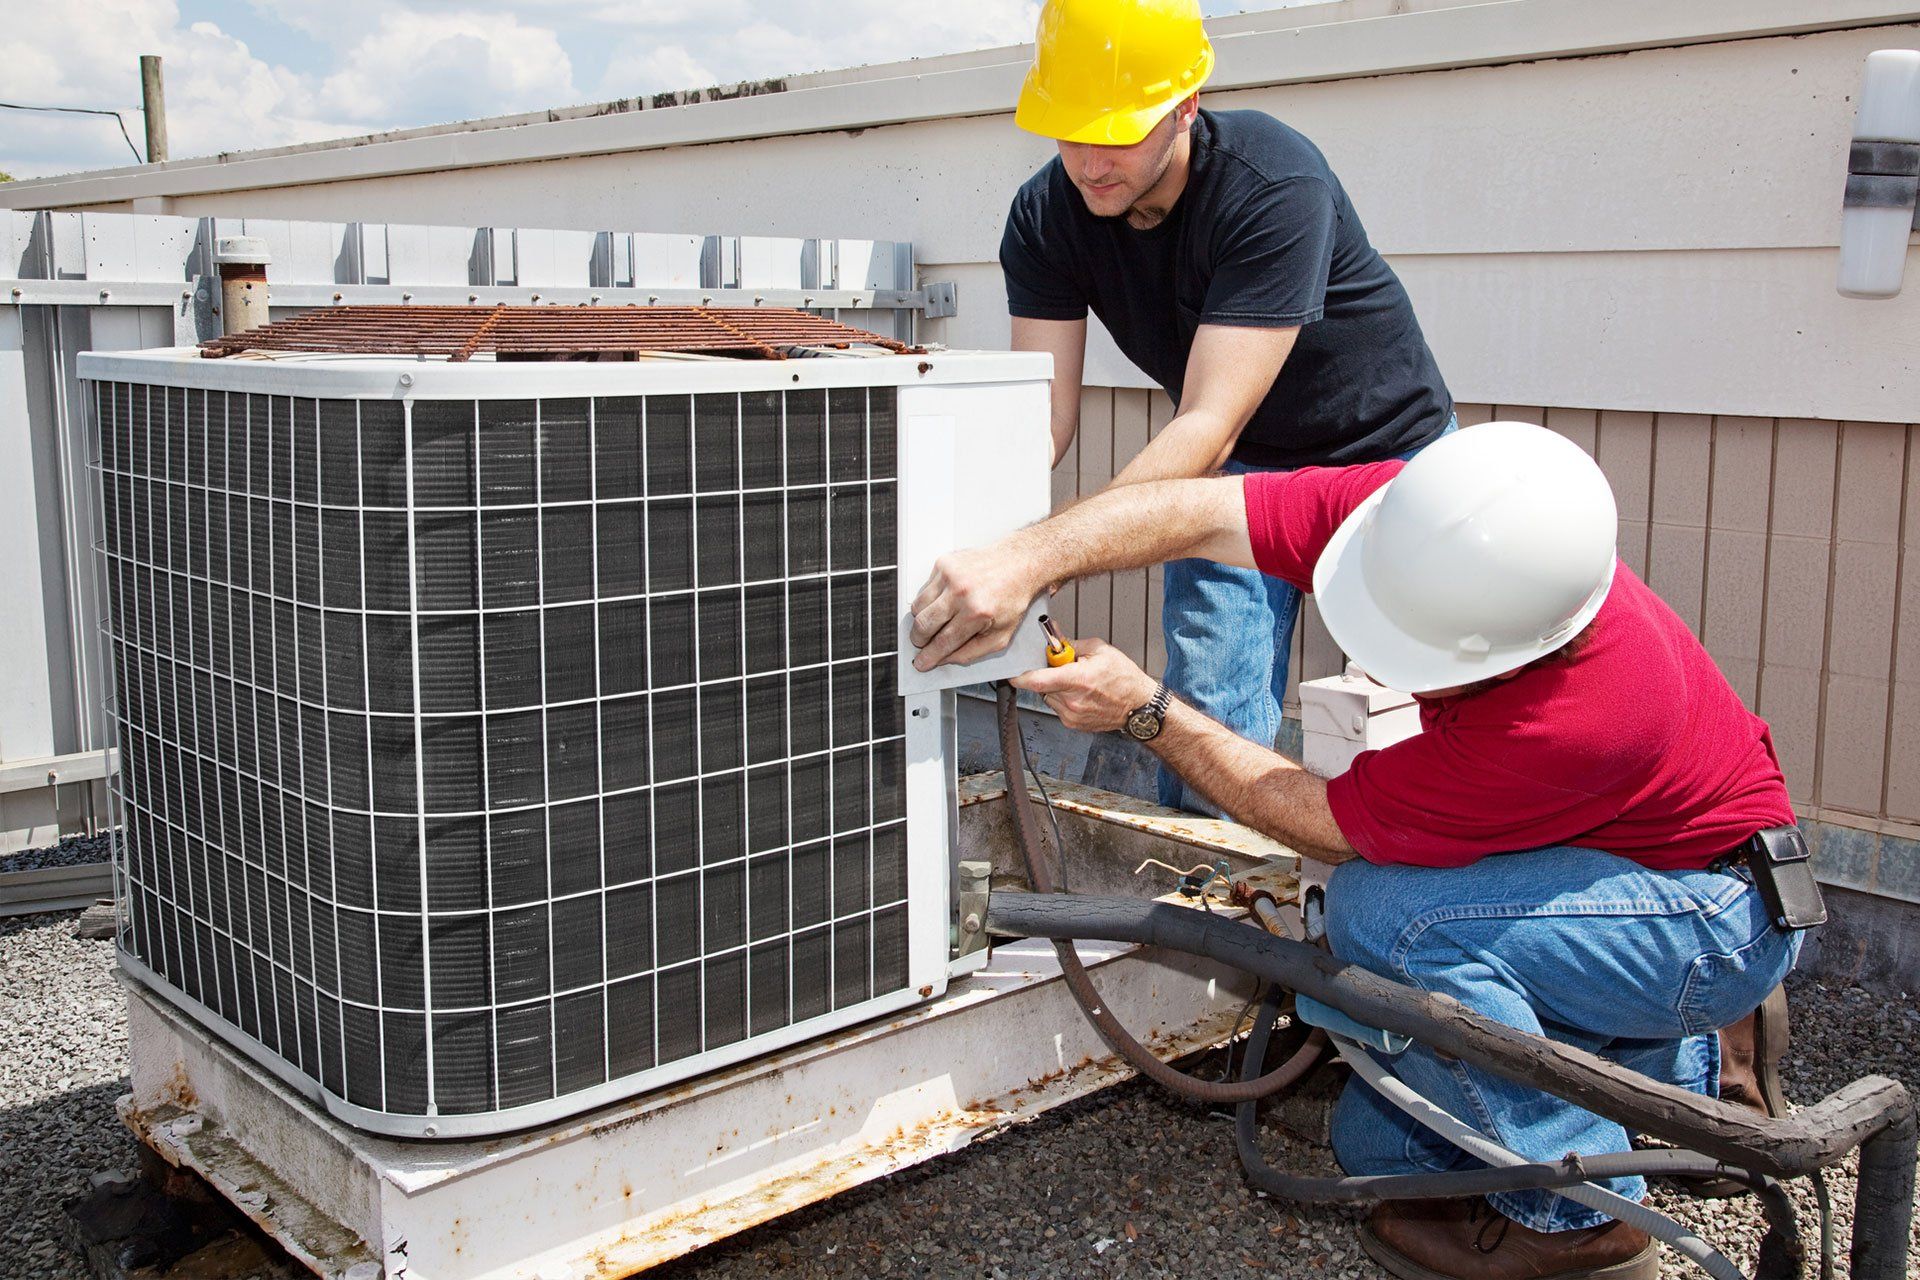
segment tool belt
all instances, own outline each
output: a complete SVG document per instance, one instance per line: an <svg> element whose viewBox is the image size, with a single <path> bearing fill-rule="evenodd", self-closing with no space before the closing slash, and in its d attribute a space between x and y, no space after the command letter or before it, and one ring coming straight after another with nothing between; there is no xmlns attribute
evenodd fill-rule
<svg viewBox="0 0 1920 1280"><path fill-rule="evenodd" d="M1797 824L1758 831L1736 849L1714 861L1708 869L1721 871L1744 864L1776 927L1786 931L1806 930L1824 924L1828 918L1823 896L1812 871L1808 846Z"/></svg>

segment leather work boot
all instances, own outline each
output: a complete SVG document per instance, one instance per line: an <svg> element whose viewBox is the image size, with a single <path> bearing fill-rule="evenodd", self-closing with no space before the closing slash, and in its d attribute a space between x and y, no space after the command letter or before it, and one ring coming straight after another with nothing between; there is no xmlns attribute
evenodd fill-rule
<svg viewBox="0 0 1920 1280"><path fill-rule="evenodd" d="M1719 1097L1725 1102L1750 1108L1763 1116L1780 1117L1789 1109L1780 1081L1779 1068L1788 1044L1788 1023L1785 985L1775 988L1754 1012L1719 1032L1720 1047ZM1744 1183L1724 1178L1675 1178L1681 1189L1695 1199L1728 1199L1749 1193L1750 1188Z"/></svg>
<svg viewBox="0 0 1920 1280"><path fill-rule="evenodd" d="M1393 1201L1376 1206L1359 1230L1361 1246L1372 1259L1401 1280L1655 1280L1659 1273L1658 1253L1648 1234L1620 1222L1583 1230L1549 1233L1536 1232L1499 1214L1482 1197L1464 1199Z"/></svg>
<svg viewBox="0 0 1920 1280"><path fill-rule="evenodd" d="M1788 1020L1785 987L1776 987L1753 1013L1719 1032L1721 1062L1719 1096L1724 1101L1746 1106L1771 1118L1786 1115L1787 1103L1780 1083L1779 1068L1788 1044Z"/></svg>

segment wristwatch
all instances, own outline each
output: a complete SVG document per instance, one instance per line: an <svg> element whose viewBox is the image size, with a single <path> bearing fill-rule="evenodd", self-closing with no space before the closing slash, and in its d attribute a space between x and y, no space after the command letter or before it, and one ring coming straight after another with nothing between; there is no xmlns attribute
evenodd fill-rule
<svg viewBox="0 0 1920 1280"><path fill-rule="evenodd" d="M1129 713L1124 726L1126 733L1137 741L1150 741L1159 735L1163 728L1165 715L1171 700L1171 694L1165 683L1161 682L1148 702Z"/></svg>

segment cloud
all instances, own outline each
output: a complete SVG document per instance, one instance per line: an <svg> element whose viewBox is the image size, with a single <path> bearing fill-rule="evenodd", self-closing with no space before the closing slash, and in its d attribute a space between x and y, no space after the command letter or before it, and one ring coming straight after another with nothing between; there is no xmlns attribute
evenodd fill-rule
<svg viewBox="0 0 1920 1280"><path fill-rule="evenodd" d="M568 104L577 99L570 58L551 29L524 24L510 15L463 12L426 13L391 8L342 60L341 68L323 80L318 96L329 111L372 123L399 120L412 124L426 124Z"/></svg>
<svg viewBox="0 0 1920 1280"><path fill-rule="evenodd" d="M0 65L10 101L126 109L127 128L139 142L137 58L155 52L166 58L170 151L175 158L272 146L665 91L865 65L1024 42L1032 38L1040 0L492 0L21 0L0 26ZM124 164L133 160L114 125L106 118L0 113L0 169L25 177ZM1208 14L1303 0L1202 0ZM232 31L254 31L287 62L263 56ZM228 22L183 21L181 3ZM310 37L272 40L276 27Z"/></svg>

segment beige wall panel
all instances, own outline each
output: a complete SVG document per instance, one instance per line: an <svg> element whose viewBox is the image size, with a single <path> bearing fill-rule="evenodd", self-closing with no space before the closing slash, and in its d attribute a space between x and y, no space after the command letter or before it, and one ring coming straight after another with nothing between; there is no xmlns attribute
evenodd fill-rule
<svg viewBox="0 0 1920 1280"><path fill-rule="evenodd" d="M1881 811L1898 566L1899 526L1906 430L1891 425L1848 423L1842 427L1834 522L1833 575L1819 791L1822 805L1867 814Z"/></svg>
<svg viewBox="0 0 1920 1280"><path fill-rule="evenodd" d="M1649 413L1611 411L1600 414L1596 457L1613 490L1620 520L1619 552L1623 561L1644 579L1646 573L1653 448L1653 415Z"/></svg>
<svg viewBox="0 0 1920 1280"><path fill-rule="evenodd" d="M1165 639L1161 621L1164 604L1164 580L1162 570L1156 566L1147 571L1148 596L1147 609L1147 672L1157 678L1164 674L1166 659ZM1174 405L1164 391L1156 390L1150 393L1149 412L1149 432L1154 438L1174 415Z"/></svg>
<svg viewBox="0 0 1920 1280"><path fill-rule="evenodd" d="M1051 474L1053 510L1057 511L1074 501L1078 495L1079 437L1077 433ZM1079 635L1077 606L1078 586L1075 582L1062 585L1049 604L1048 613L1069 636Z"/></svg>
<svg viewBox="0 0 1920 1280"><path fill-rule="evenodd" d="M1886 805L1889 818L1920 823L1920 467L1914 466L1913 450L1920 445L1920 427L1909 427L1907 472L1905 478L1899 605L1895 620L1897 629L1887 766Z"/></svg>
<svg viewBox="0 0 1920 1280"><path fill-rule="evenodd" d="M1142 666L1146 665L1148 571L1144 569L1127 569L1112 574L1112 626L1108 638ZM1151 393L1138 390L1118 390L1114 393L1113 424L1113 448L1114 468L1117 473L1148 443L1150 430L1149 411Z"/></svg>
<svg viewBox="0 0 1920 1280"><path fill-rule="evenodd" d="M1087 388L1082 397L1079 442L1079 492L1083 497L1096 493L1109 483L1115 471L1113 452L1113 422L1116 395L1124 394L1105 388ZM1083 579L1078 585L1077 616L1079 634L1105 638L1110 637L1112 625L1112 579L1110 574L1100 574Z"/></svg>
<svg viewBox="0 0 1920 1280"><path fill-rule="evenodd" d="M1590 409L1564 409L1556 408L1547 410L1545 425L1550 429L1565 437L1592 455L1596 447L1598 412Z"/></svg>
<svg viewBox="0 0 1920 1280"><path fill-rule="evenodd" d="M1696 415L1660 415L1656 418L1648 542L1648 582L1698 635L1701 627L1706 569L1706 536L1712 444L1710 419Z"/></svg>
<svg viewBox="0 0 1920 1280"><path fill-rule="evenodd" d="M1493 408L1493 418L1502 421L1521 422L1544 426L1546 421L1547 409L1535 406L1499 405Z"/></svg>
<svg viewBox="0 0 1920 1280"><path fill-rule="evenodd" d="M1715 421L1702 640L1748 706L1756 704L1765 596L1767 543L1774 428L1770 419L1726 418Z"/></svg>
<svg viewBox="0 0 1920 1280"><path fill-rule="evenodd" d="M1799 803L1813 802L1817 780L1837 445L1835 423L1785 418L1777 426L1758 712L1770 722L1792 797Z"/></svg>
<svg viewBox="0 0 1920 1280"><path fill-rule="evenodd" d="M1494 409L1492 405L1456 403L1455 410L1459 426L1463 428L1494 420Z"/></svg>

